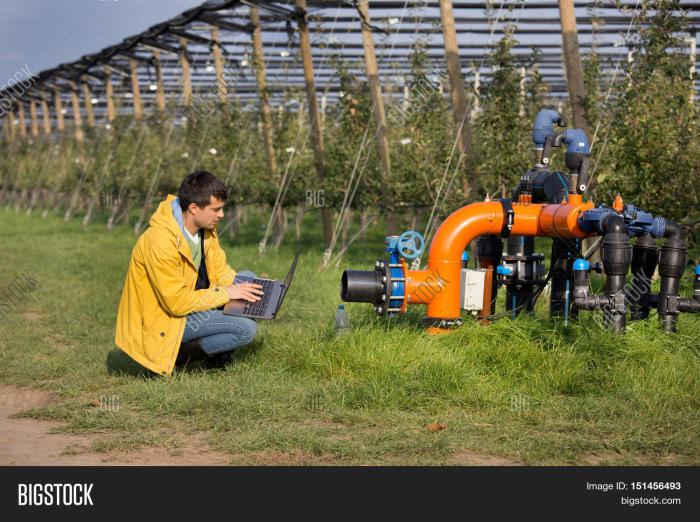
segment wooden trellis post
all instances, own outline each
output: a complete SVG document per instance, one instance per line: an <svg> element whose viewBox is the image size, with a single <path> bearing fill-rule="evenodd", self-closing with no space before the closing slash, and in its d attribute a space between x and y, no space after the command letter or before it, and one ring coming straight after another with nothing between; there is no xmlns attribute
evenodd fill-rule
<svg viewBox="0 0 700 522"><path fill-rule="evenodd" d="M14 115L12 111L8 111L8 112L4 120L4 132L6 137L10 142L14 142Z"/></svg>
<svg viewBox="0 0 700 522"><path fill-rule="evenodd" d="M474 119L478 113L480 109L480 72L477 68L474 73L473 94L473 101L470 116L471 119Z"/></svg>
<svg viewBox="0 0 700 522"><path fill-rule="evenodd" d="M140 91L138 71L138 61L133 58L129 60L131 77L133 109L134 117L137 122L141 121L143 114L143 109Z"/></svg>
<svg viewBox="0 0 700 522"><path fill-rule="evenodd" d="M210 32L213 43L212 48L212 52L216 76L216 82L219 101L222 105L226 105L228 101L228 87L226 81L224 63L221 46L219 28L213 25Z"/></svg>
<svg viewBox="0 0 700 522"><path fill-rule="evenodd" d="M105 67L105 93L107 109L106 114L108 124L111 124L114 120L116 116L116 113L114 101L114 96L112 77L112 72L109 67Z"/></svg>
<svg viewBox="0 0 700 522"><path fill-rule="evenodd" d="M697 36L695 31L691 31L689 39L689 53L690 65L689 69L690 87L690 103L693 104L695 97L695 74L697 51Z"/></svg>
<svg viewBox="0 0 700 522"><path fill-rule="evenodd" d="M31 135L36 138L39 134L39 129L37 116L36 103L35 99L30 99L30 107L31 129Z"/></svg>
<svg viewBox="0 0 700 522"><path fill-rule="evenodd" d="M86 118L87 126L91 129L95 127L95 122L93 106L92 101L92 95L89 83L88 84L87 78L83 77L82 80L82 86L84 102L86 113Z"/></svg>
<svg viewBox="0 0 700 522"><path fill-rule="evenodd" d="M73 82L71 85L71 97L75 131L75 137L77 142L82 144L84 140L84 133L82 127L82 120L79 100L77 88L76 84Z"/></svg>
<svg viewBox="0 0 700 522"><path fill-rule="evenodd" d="M15 122L16 121L16 117L14 109L13 109L8 112L9 121L9 128L11 140L14 141L16 137L17 133Z"/></svg>
<svg viewBox="0 0 700 522"><path fill-rule="evenodd" d="M471 146L471 127L467 104L467 100L459 55L453 11L452 0L440 0L440 11L442 24L445 56L450 84L450 96L456 130L458 134L457 143L460 156L468 154ZM465 192L465 196L468 200L477 193L476 179L470 179L465 179L463 187Z"/></svg>
<svg viewBox="0 0 700 522"><path fill-rule="evenodd" d="M59 89L55 87L54 92L54 107L56 115L57 126L58 132L63 132L65 129L65 124L63 112L63 108L61 96Z"/></svg>
<svg viewBox="0 0 700 522"><path fill-rule="evenodd" d="M180 60L182 71L182 100L185 106L189 107L192 103L192 88L190 66L190 62L188 56L187 47L188 43L186 38L182 37L179 39L180 45Z"/></svg>
<svg viewBox="0 0 700 522"><path fill-rule="evenodd" d="M402 111L407 111L410 104L410 97L409 78L404 76L403 92L402 101Z"/></svg>
<svg viewBox="0 0 700 522"><path fill-rule="evenodd" d="M395 218L390 188L391 167L389 146L386 134L386 120L375 50L370 23L368 0L360 0L357 4L361 17L362 36L366 68L376 127L376 140L382 173L381 192L383 212L386 221L388 234L392 236L395 232Z"/></svg>
<svg viewBox="0 0 700 522"><path fill-rule="evenodd" d="M578 42L575 14L573 0L559 0L560 20L561 18L562 46L566 70L566 75L574 126L582 129L589 134L585 111L585 91L581 61Z"/></svg>
<svg viewBox="0 0 700 522"><path fill-rule="evenodd" d="M519 93L520 94L519 109L519 116L522 117L525 115L525 105L526 91L527 75L527 71L525 67L521 65L520 70Z"/></svg>
<svg viewBox="0 0 700 522"><path fill-rule="evenodd" d="M19 129L19 133L21 137L26 137L27 135L26 123L24 106L24 102L20 100L18 108Z"/></svg>
<svg viewBox="0 0 700 522"><path fill-rule="evenodd" d="M43 121L43 131L45 135L51 135L51 123L50 118L49 107L46 94L43 90L41 93L41 105Z"/></svg>
<svg viewBox="0 0 700 522"><path fill-rule="evenodd" d="M296 0L296 7L304 14L299 20L298 28L300 37L300 47L303 59L304 75L308 104L308 113L310 121L316 171L321 185L325 177L325 159L323 133L320 114L317 101L313 64L313 59L306 16L306 0ZM324 236L325 249L330 247L333 233L330 209L323 204L320 209Z"/></svg>
<svg viewBox="0 0 700 522"><path fill-rule="evenodd" d="M268 165L272 173L277 172L277 167L273 139L272 118L266 83L266 74L264 60L263 46L261 34L259 11L256 6L250 6L250 21L253 27L252 39L257 83L257 88L261 105L263 138L265 142Z"/></svg>
<svg viewBox="0 0 700 522"><path fill-rule="evenodd" d="M161 59L160 56L161 54L159 50L154 50L153 53L155 66L156 78L156 107L160 114L163 115L165 111L165 102L164 83Z"/></svg>
<svg viewBox="0 0 700 522"><path fill-rule="evenodd" d="M468 155L471 145L471 127L464 84L464 79L462 74L452 6L452 0L440 0L440 9L443 31L444 49L450 84L450 94L454 120L457 133L457 143L460 156ZM476 194L478 188L476 179L464 179L463 190L467 199Z"/></svg>

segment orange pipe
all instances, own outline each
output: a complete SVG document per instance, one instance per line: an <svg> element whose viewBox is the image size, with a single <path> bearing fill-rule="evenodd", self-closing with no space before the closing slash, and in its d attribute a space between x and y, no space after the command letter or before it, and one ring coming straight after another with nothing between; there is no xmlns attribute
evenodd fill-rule
<svg viewBox="0 0 700 522"><path fill-rule="evenodd" d="M427 270L406 270L406 296L403 308L409 303L420 304L427 304L427 317L441 319L456 319L460 317L460 284L461 254L470 241L482 235L491 234L500 234L503 226L504 214L503 205L498 201L474 203L461 208L451 214L439 227L431 244ZM593 202L583 202L581 195L569 195L568 202L560 204L533 204L527 201L512 204L514 214L511 234L526 236L543 236L569 238L582 238L589 235L578 227L577 222L580 213L594 207Z"/></svg>
<svg viewBox="0 0 700 522"><path fill-rule="evenodd" d="M406 293L406 297L405 302L409 304L427 304L432 300L436 293L442 290L442 285L438 278L429 270L406 270L406 279L405 283Z"/></svg>
<svg viewBox="0 0 700 522"><path fill-rule="evenodd" d="M543 209L546 205L542 204L534 204L530 203L522 204L513 202L512 206L515 213L513 227L511 231L511 235L534 236L539 236L544 235L540 222Z"/></svg>
<svg viewBox="0 0 700 522"><path fill-rule="evenodd" d="M583 203L581 195L575 194L569 194L568 203L544 205L540 219L540 224L542 231L542 235L550 237L573 238L582 238L590 235L579 228L577 223L580 213L593 208L595 204L591 201Z"/></svg>
<svg viewBox="0 0 700 522"><path fill-rule="evenodd" d="M428 259L428 270L434 273L436 277L445 282L444 289L432 298L427 307L427 316L435 318L445 318L454 319L460 317L459 299L460 295L460 284L461 254L470 241L482 235L489 234L499 234L502 228L504 215L502 203L496 201L474 203L461 208L451 214L439 227L432 241Z"/></svg>

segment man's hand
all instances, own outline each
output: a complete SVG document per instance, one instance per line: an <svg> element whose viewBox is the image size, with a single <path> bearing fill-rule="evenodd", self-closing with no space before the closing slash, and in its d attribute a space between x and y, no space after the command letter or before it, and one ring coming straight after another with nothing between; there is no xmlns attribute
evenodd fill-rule
<svg viewBox="0 0 700 522"><path fill-rule="evenodd" d="M225 288L229 295L230 299L243 299L250 302L255 302L259 300L261 295L263 295L262 286L251 282L245 282L241 283L235 283Z"/></svg>

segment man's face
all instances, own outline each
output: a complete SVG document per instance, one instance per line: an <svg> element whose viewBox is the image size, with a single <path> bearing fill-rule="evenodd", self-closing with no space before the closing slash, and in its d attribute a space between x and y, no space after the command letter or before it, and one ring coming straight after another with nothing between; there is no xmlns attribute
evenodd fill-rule
<svg viewBox="0 0 700 522"><path fill-rule="evenodd" d="M216 225L224 216L223 207L224 209L225 202L213 196L210 196L210 201L208 205L203 208L191 203L188 209L193 215L196 226L208 230L214 229Z"/></svg>

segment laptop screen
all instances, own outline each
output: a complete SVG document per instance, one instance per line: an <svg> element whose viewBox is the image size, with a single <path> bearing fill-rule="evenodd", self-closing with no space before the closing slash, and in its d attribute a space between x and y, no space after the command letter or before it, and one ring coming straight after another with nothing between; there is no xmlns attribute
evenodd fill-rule
<svg viewBox="0 0 700 522"><path fill-rule="evenodd" d="M279 310L293 279L295 271L299 256L299 252L295 256L289 271L282 286L280 298L278 302L277 306L275 310L275 314Z"/></svg>

